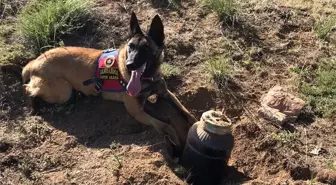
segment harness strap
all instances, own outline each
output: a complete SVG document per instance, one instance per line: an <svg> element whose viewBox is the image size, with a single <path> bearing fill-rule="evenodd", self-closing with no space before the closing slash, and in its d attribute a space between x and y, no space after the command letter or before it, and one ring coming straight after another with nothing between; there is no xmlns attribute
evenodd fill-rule
<svg viewBox="0 0 336 185"><path fill-rule="evenodd" d="M141 79L145 80L154 81L154 78L152 77L141 77Z"/></svg>
<svg viewBox="0 0 336 185"><path fill-rule="evenodd" d="M95 91L98 93L100 93L102 88L103 84L104 81L101 79L97 78L93 78L91 79L85 80L83 83L84 86L87 86L93 83L95 83Z"/></svg>

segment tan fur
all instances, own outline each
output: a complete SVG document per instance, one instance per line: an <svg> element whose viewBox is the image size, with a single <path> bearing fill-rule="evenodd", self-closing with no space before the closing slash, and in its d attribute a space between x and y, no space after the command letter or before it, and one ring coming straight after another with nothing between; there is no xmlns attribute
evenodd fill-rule
<svg viewBox="0 0 336 185"><path fill-rule="evenodd" d="M98 95L94 89L94 84L85 87L82 83L86 80L92 78L96 68L96 62L103 51L89 48L73 47L61 47L47 51L35 60L28 63L24 68L22 72L23 81L25 82L30 79L29 83L24 85L27 94L31 96L38 96L50 103L65 103L71 96L72 88L87 95ZM124 103L129 114L141 123L153 126L157 131L167 133L171 138L175 144L179 145L180 143L175 131L170 125L156 119L144 112L143 107L136 98L130 96L124 92L117 93L113 92L102 92L101 95L104 99L119 101ZM197 121L169 90L163 89L161 94L175 104L188 118L191 124ZM124 46L122 46L119 51L118 60L119 69L123 77L128 81L130 77L126 69L126 50Z"/></svg>
<svg viewBox="0 0 336 185"><path fill-rule="evenodd" d="M92 49L76 47L61 47L59 48L51 49L43 54L37 59L31 62L26 66L24 68L22 73L23 81L27 81L29 77L31 82L27 85L33 84L30 89L30 91L36 91L36 88L40 88L36 95L44 97L56 97L54 98L47 98L49 103L64 103L64 98L57 98L58 95L68 90L75 89L87 95L98 95L94 90L94 85L87 86L83 86L82 82L91 78L94 73L97 60L102 53L101 50ZM44 79L38 82L33 81L38 78L31 78L35 76Z"/></svg>

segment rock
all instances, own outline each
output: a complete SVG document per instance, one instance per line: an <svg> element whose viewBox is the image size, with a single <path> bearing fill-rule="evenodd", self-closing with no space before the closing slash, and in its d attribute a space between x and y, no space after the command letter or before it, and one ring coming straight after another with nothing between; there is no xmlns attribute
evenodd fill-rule
<svg viewBox="0 0 336 185"><path fill-rule="evenodd" d="M319 147L316 147L309 153L315 155L320 155L324 153L327 153L327 150L323 148Z"/></svg>
<svg viewBox="0 0 336 185"><path fill-rule="evenodd" d="M286 122L292 122L296 120L301 111L305 104L305 103L302 99L298 98L291 94L287 92L280 86L276 86L272 88L271 88L268 93L263 95L261 98L261 107L258 111L259 116L273 121L280 125L282 125Z"/></svg>
<svg viewBox="0 0 336 185"><path fill-rule="evenodd" d="M64 147L67 151L68 150L71 148L72 148L76 147L78 142L77 140L78 139L72 136L68 136L70 137L67 137L65 143L64 142Z"/></svg>

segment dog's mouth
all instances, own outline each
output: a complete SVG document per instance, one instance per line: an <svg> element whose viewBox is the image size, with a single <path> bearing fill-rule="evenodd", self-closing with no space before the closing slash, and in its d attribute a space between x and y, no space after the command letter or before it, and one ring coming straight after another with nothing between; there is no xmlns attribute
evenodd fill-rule
<svg viewBox="0 0 336 185"><path fill-rule="evenodd" d="M141 78L146 69L147 63L144 63L140 68L131 71L131 77L126 88L130 96L135 96L139 94L141 90Z"/></svg>

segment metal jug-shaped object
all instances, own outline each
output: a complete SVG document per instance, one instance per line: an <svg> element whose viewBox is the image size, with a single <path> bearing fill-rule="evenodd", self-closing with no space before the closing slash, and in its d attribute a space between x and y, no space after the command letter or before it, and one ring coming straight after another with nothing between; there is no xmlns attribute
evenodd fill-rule
<svg viewBox="0 0 336 185"><path fill-rule="evenodd" d="M180 161L180 164L190 172L190 177L186 180L190 183L194 185L217 185L220 183L232 149L234 144L234 139L231 132L232 123L229 119L225 120L222 112L210 110L202 114L201 120L197 122L189 129L187 141Z"/></svg>

